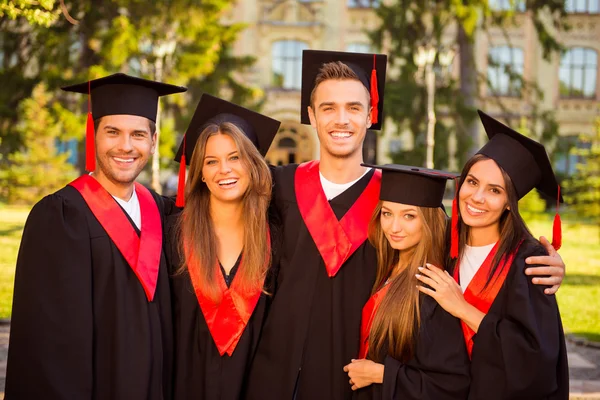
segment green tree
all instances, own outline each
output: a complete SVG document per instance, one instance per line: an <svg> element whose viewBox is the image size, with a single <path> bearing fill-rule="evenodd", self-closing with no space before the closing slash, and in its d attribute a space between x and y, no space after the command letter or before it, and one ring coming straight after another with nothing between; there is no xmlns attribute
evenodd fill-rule
<svg viewBox="0 0 600 400"><path fill-rule="evenodd" d="M576 173L565 182L566 201L578 216L594 224L600 228L600 119L597 119L595 133L593 136L583 135L580 137L581 145L577 148L572 149L572 153L578 156L580 161L576 164Z"/></svg>
<svg viewBox="0 0 600 400"><path fill-rule="evenodd" d="M476 70L474 52L474 37L479 32L487 32L491 27L506 29L522 11L531 19L536 29L546 59L561 48L553 33L554 29L564 27L563 20L566 14L563 1L520 0L510 1L511 7L501 10L491 9L487 0L462 1L458 0L396 0L388 3L382 2L376 12L380 20L379 27L369 34L375 47L388 49L390 74L387 81L385 97L385 113L396 124L411 133L414 143L420 146L424 141L426 117L426 90L415 78L419 71L414 60L418 47L426 42L438 46L455 47L461 71L458 80L449 79L437 89L435 101L438 113L452 120L451 124L445 124L443 120L438 119L435 132L437 153L441 152L443 163L438 163L439 157L435 154L436 168L448 168L446 135L453 133L457 141L457 161L460 166L479 146L479 125L476 112L480 85L487 82L487 76L482 75ZM509 75L522 87L522 94L531 104L533 110L530 122L531 126L542 125L545 137L557 134L551 113L539 111L535 106L542 94L533 83L527 82L515 72L508 70ZM423 165L424 151L415 146L415 151L399 153L396 157L416 165ZM449 31L456 32L453 38L444 34ZM439 139L443 141L442 148L437 147Z"/></svg>
<svg viewBox="0 0 600 400"><path fill-rule="evenodd" d="M19 108L19 113L22 118L17 130L21 133L24 144L23 149L8 156L8 161L0 171L0 186L2 190L1 196L9 203L21 203L30 204L37 201L44 196L62 187L76 176L76 171L67 161L69 153L58 154L57 144L63 137L63 127L57 115L60 110L60 104L56 110L50 102L51 97L44 84L40 84L34 89L32 97L23 101Z"/></svg>
<svg viewBox="0 0 600 400"><path fill-rule="evenodd" d="M0 17L7 17L13 20L22 17L26 19L30 24L48 26L52 24L58 17L59 11L55 9L56 0L0 0Z"/></svg>

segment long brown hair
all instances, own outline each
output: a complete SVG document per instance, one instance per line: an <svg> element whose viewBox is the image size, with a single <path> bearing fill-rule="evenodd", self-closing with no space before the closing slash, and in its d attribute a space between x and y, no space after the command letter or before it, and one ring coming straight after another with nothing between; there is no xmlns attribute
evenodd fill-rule
<svg viewBox="0 0 600 400"><path fill-rule="evenodd" d="M195 268L202 280L200 287L206 296L218 300L219 292L216 280L217 246L215 231L210 213L210 202L211 194L207 186L202 180L202 173L207 141L212 136L221 134L230 136L235 143L244 166L249 173L250 181L248 188L242 199L243 209L244 242L243 247L243 266L237 273L235 279L236 288L243 290L251 290L263 285L264 278L271 262L271 254L268 248L268 234L267 211L270 201L272 186L272 177L267 165L257 149L235 124L224 122L220 124L210 124L204 128L197 141L191 159L185 194L186 205L179 219L181 265L178 271L182 272L189 268Z"/></svg>
<svg viewBox="0 0 600 400"><path fill-rule="evenodd" d="M518 206L518 195L510 177L503 168L498 165L504 180L504 185L507 195L507 202L508 208L501 214L499 222L499 241L497 250L492 262L492 267L488 276L486 284L483 288L487 287L506 254L507 255L512 253L517 250L519 243L523 240L533 239L532 235L519 213ZM460 201L459 196L460 190L465 181L470 170L479 161L489 160L490 158L482 154L477 154L469 159L462 170L455 196L456 196L456 201ZM463 252L470 236L470 227L463 222L460 212L460 207L458 207L459 259Z"/></svg>
<svg viewBox="0 0 600 400"><path fill-rule="evenodd" d="M415 338L420 327L419 291L416 287L418 281L415 276L419 268L427 262L441 267L444 257L444 251L445 233L447 217L441 208L416 207L418 215L422 220L422 234L421 239L414 249L409 263L391 282L387 292L375 314L369 337L369 358L380 362L385 350L393 357L402 362L406 362L414 356L415 344ZM377 292L385 282L399 262L400 251L392 248L383 231L380 221L383 202L379 201L369 225L369 240L376 250L378 256L376 281L371 293Z"/></svg>

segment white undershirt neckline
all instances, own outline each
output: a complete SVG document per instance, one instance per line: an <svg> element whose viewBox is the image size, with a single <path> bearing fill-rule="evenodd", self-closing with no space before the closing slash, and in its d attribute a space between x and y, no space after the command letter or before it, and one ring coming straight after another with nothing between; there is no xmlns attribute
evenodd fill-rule
<svg viewBox="0 0 600 400"><path fill-rule="evenodd" d="M473 278L481 266L492 250L496 243L483 246L473 246L465 245L465 248L460 259L459 276L460 274L460 284L463 294Z"/></svg>
<svg viewBox="0 0 600 400"><path fill-rule="evenodd" d="M129 216L139 230L141 231L141 214L139 200L137 196L135 188L134 189L131 198L127 201L121 199L113 195L113 197Z"/></svg>
<svg viewBox="0 0 600 400"><path fill-rule="evenodd" d="M356 183L366 175L372 168L367 168L363 174L357 179L347 183L341 184L335 183L328 180L323 176L321 172L319 172L321 184L327 200L331 200L338 196Z"/></svg>

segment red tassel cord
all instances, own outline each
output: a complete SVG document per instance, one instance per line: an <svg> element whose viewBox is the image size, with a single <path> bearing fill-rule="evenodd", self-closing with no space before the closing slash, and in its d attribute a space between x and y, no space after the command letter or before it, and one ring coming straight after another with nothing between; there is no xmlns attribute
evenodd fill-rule
<svg viewBox="0 0 600 400"><path fill-rule="evenodd" d="M373 67L371 75L370 84L371 106L372 107L371 114L371 123L374 124L378 122L378 106L379 100L377 80L376 65L376 55L373 55Z"/></svg>
<svg viewBox="0 0 600 400"><path fill-rule="evenodd" d="M176 201L176 206L182 209L185 205L185 190L186 168L185 146L186 138L184 134L183 142L182 157L181 155L178 182L178 187Z"/></svg>
<svg viewBox="0 0 600 400"><path fill-rule="evenodd" d="M94 122L91 110L91 84L92 83L88 82L88 111L86 125L86 164L85 169L90 172L94 171L96 166L95 141Z"/></svg>
<svg viewBox="0 0 600 400"><path fill-rule="evenodd" d="M562 243L562 226L561 219L559 213L560 191L560 186L558 186L557 204L556 208L556 212L553 223L553 229L552 246L557 250L561 249Z"/></svg>

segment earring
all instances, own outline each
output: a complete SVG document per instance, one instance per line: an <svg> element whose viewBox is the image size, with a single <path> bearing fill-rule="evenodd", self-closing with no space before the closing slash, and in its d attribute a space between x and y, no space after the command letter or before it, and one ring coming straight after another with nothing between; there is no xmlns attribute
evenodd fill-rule
<svg viewBox="0 0 600 400"><path fill-rule="evenodd" d="M205 182L205 178L203 177L201 178L202 182Z"/></svg>

